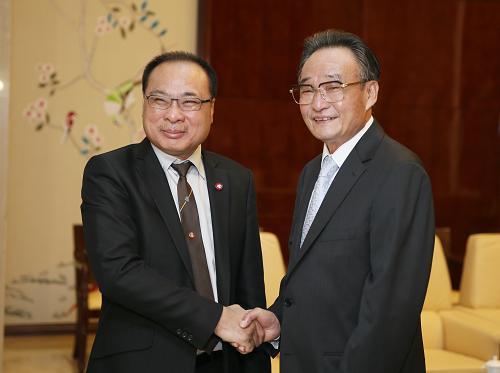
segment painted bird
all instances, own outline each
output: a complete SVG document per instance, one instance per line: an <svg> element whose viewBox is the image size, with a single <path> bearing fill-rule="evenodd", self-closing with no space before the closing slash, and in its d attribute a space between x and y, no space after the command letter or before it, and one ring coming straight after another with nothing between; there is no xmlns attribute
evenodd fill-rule
<svg viewBox="0 0 500 373"><path fill-rule="evenodd" d="M61 139L61 143L62 143L66 142L68 138L74 124L76 116L76 112L74 111L69 111L66 115L63 128L63 134Z"/></svg>

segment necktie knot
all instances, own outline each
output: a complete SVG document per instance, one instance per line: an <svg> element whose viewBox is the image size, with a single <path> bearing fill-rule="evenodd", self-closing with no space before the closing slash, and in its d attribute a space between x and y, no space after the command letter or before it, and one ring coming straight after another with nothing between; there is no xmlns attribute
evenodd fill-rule
<svg viewBox="0 0 500 373"><path fill-rule="evenodd" d="M172 162L171 166L179 175L179 177L183 177L185 178L187 174L189 169L192 165L193 164L189 161L181 163L177 164L173 164Z"/></svg>
<svg viewBox="0 0 500 373"><path fill-rule="evenodd" d="M338 167L338 166L331 156L326 156L323 161L321 167L321 168L319 176L322 177L326 177L331 178Z"/></svg>

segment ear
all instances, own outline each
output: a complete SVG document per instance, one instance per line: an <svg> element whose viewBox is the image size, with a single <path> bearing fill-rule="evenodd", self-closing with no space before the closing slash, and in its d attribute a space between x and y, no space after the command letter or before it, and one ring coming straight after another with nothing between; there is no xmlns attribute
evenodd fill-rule
<svg viewBox="0 0 500 373"><path fill-rule="evenodd" d="M374 106L377 101L378 95L379 86L377 81L370 81L366 83L367 96L367 100L365 106L365 110L369 110L370 108Z"/></svg>
<svg viewBox="0 0 500 373"><path fill-rule="evenodd" d="M215 108L215 98L213 98L211 104L210 102L211 107L210 109L211 123L213 123L214 112Z"/></svg>

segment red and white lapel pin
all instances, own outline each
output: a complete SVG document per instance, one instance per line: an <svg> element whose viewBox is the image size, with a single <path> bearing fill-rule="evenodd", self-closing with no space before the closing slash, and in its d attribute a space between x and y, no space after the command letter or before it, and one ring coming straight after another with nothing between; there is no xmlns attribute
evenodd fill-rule
<svg viewBox="0 0 500 373"><path fill-rule="evenodd" d="M224 187L222 183L218 182L215 183L215 188L217 191L221 191L223 188Z"/></svg>

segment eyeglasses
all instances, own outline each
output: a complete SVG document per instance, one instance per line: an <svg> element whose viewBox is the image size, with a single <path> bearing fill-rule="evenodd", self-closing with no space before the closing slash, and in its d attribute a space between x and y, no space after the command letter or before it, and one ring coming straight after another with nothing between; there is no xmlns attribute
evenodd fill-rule
<svg viewBox="0 0 500 373"><path fill-rule="evenodd" d="M319 84L318 88L314 88L312 85L302 84L295 86L289 90L295 102L300 105L306 105L311 104L317 91L319 92L321 96L326 102L332 103L341 102L344 98L344 89L349 86L366 83L366 79L361 81L347 83L343 83L339 81L329 81Z"/></svg>
<svg viewBox="0 0 500 373"><path fill-rule="evenodd" d="M155 109L164 110L168 109L172 105L173 101L177 101L179 108L184 111L196 111L200 110L202 104L212 101L212 98L207 99L203 100L197 97L193 97L189 96L178 98L174 98L156 95L150 95L145 97L150 107L155 108Z"/></svg>

